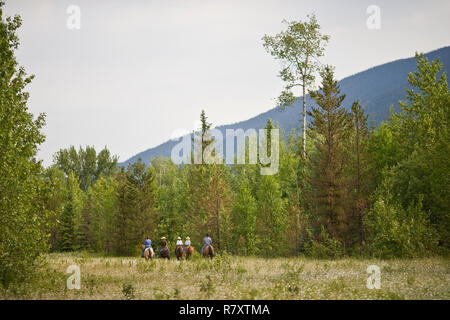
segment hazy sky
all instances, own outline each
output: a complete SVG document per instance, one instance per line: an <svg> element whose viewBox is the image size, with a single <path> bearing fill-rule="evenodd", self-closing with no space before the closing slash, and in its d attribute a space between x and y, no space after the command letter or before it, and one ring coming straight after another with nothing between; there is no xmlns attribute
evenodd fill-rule
<svg viewBox="0 0 450 320"><path fill-rule="evenodd" d="M372 1L356 0L352 1L210 0L197 1L187 0L82 1L76 0L6 0L6 15L20 14L24 21L19 33L21 45L17 55L20 64L37 76L28 89L31 95L29 103L30 110L35 114L42 112L47 113L46 140L38 154L47 166L51 163L53 154L59 149L74 145L93 145L98 149L106 146L123 161L137 153L166 141L173 132L182 128L190 130L204 107L211 122L218 125L244 120L275 107L274 100L282 88L282 82L277 76L280 64L263 50L261 38L264 34L275 34L284 28L280 21L305 19L307 13L315 13L324 33L332 36L322 62L334 65L339 79L377 65L397 59L411 57L417 51L427 52L450 44L450 1ZM369 30L365 24L369 15L365 11L370 4L381 8L381 30ZM66 11L70 5L77 5L81 10L81 29L69 30L65 24L69 16Z"/></svg>

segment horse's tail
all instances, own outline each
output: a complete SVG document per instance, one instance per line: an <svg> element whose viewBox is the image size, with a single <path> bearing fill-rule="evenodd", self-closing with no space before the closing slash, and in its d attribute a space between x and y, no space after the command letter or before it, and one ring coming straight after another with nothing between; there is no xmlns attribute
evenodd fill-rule
<svg viewBox="0 0 450 320"><path fill-rule="evenodd" d="M214 256L215 255L213 246L211 245L209 245L207 246L209 250L208 251L208 256L212 259Z"/></svg>
<svg viewBox="0 0 450 320"><path fill-rule="evenodd" d="M148 259L150 258L150 259L154 258L154 253L153 248L149 247L150 248L146 248L144 252L144 256L147 260Z"/></svg>
<svg viewBox="0 0 450 320"><path fill-rule="evenodd" d="M177 256L181 257L183 253L183 251L184 251L182 246L177 246L176 251Z"/></svg>
<svg viewBox="0 0 450 320"><path fill-rule="evenodd" d="M185 250L186 259L187 259L192 255L194 250L192 246L187 246L187 248Z"/></svg>
<svg viewBox="0 0 450 320"><path fill-rule="evenodd" d="M163 247L161 248L159 253L160 257L165 258L171 259L170 258L170 252L168 248L167 247Z"/></svg>

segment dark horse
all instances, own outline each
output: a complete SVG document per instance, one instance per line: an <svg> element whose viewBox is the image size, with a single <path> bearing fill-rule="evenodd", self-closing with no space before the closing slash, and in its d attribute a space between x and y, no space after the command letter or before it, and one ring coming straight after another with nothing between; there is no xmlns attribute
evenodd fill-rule
<svg viewBox="0 0 450 320"><path fill-rule="evenodd" d="M189 259L192 255L194 251L194 248L191 246L187 246L185 250L185 254L186 260L190 260Z"/></svg>
<svg viewBox="0 0 450 320"><path fill-rule="evenodd" d="M159 252L159 257L162 258L166 258L170 260L170 252L168 248L167 242L164 236L162 239L161 237L160 248L161 248Z"/></svg>
<svg viewBox="0 0 450 320"><path fill-rule="evenodd" d="M214 249L212 245L207 245L204 249L203 253L203 257L210 257L212 259L214 256Z"/></svg>
<svg viewBox="0 0 450 320"><path fill-rule="evenodd" d="M182 258L183 252L184 250L182 245L178 245L175 250L175 253L177 260L181 260Z"/></svg>
<svg viewBox="0 0 450 320"><path fill-rule="evenodd" d="M162 258L166 258L170 260L170 252L167 246L162 248L161 248L159 253L159 257Z"/></svg>

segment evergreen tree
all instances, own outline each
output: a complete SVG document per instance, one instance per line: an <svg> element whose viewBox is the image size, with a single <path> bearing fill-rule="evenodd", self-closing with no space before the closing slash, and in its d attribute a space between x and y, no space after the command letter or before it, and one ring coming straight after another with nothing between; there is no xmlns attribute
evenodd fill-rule
<svg viewBox="0 0 450 320"><path fill-rule="evenodd" d="M79 181L73 173L70 173L67 179L66 195L60 219L58 226L56 244L57 249L61 251L70 251L79 250L83 245L83 241L84 239L81 227L82 218L81 213L83 206L83 197L84 195L82 191L79 187Z"/></svg>
<svg viewBox="0 0 450 320"><path fill-rule="evenodd" d="M322 225L333 238L346 243L349 229L348 202L348 184L345 174L345 147L349 137L349 131L350 119L349 115L341 105L346 95L340 95L340 90L335 79L333 68L327 65L321 73L322 81L318 91L310 92L310 96L314 99L318 106L317 108L313 107L309 114L312 118L311 127L320 137L315 141L316 153L310 160L310 175L308 179L311 189L308 196L311 210L318 218L318 225L315 226L316 232L320 232Z"/></svg>
<svg viewBox="0 0 450 320"><path fill-rule="evenodd" d="M214 142L209 132L211 124L206 121L206 116L203 110L200 117L201 123L201 128L195 134L201 143L202 163L188 165L188 172L187 176L188 186L188 208L187 212L190 228L193 233L193 239L199 243L206 233L211 233L218 250L225 248L220 230L228 225L223 223L222 218L228 221L230 212L231 198L228 174L228 169L221 164L208 164L203 161L203 153L206 147Z"/></svg>
<svg viewBox="0 0 450 320"><path fill-rule="evenodd" d="M55 249L56 244L56 240L58 228L57 221L59 221L63 210L67 192L66 193L67 185L67 179L63 171L59 170L56 166L52 165L44 171L44 182L47 188L48 192L48 196L45 202L45 207L48 211L53 213L50 217L49 233L50 233L49 243L51 249Z"/></svg>
<svg viewBox="0 0 450 320"><path fill-rule="evenodd" d="M116 254L121 255L126 255L128 252L129 241L128 240L128 225L129 205L127 201L127 176L124 168L122 166L119 171L115 176L117 187L116 191L117 193L117 205L114 214L113 225L114 223L114 232L112 236L113 240L113 248Z"/></svg>
<svg viewBox="0 0 450 320"><path fill-rule="evenodd" d="M358 102L354 102L351 109L352 123L351 127L352 131L348 148L348 169L347 174L349 177L352 216L351 227L352 233L356 234L360 245L360 252L365 241L363 221L363 217L367 210L369 205L369 196L373 190L372 189L373 173L372 175L371 161L369 151L369 141L370 143L369 130L367 124L367 116L361 106Z"/></svg>
<svg viewBox="0 0 450 320"><path fill-rule="evenodd" d="M233 224L235 228L236 243L239 249L243 248L243 254L250 255L258 253L257 223L258 211L258 207L256 199L252 194L247 180L244 180L241 184L233 201Z"/></svg>
<svg viewBox="0 0 450 320"><path fill-rule="evenodd" d="M277 175L261 175L256 189L256 196L259 208L258 227L258 234L262 244L261 249L266 256L275 255L282 255L284 248L285 238L288 222L285 205ZM267 153L270 157L271 145L271 130L275 128L271 119L268 120L265 127L266 131L266 136L261 139L263 143L260 147L267 145Z"/></svg>
<svg viewBox="0 0 450 320"><path fill-rule="evenodd" d="M130 254L133 255L138 251L139 244L143 241L144 237L150 234L155 234L158 225L159 219L157 212L158 189L156 177L152 166L147 167L139 158L136 163L129 165L126 171L122 169L116 177L117 181L117 208L114 216L115 230L116 230L114 238L116 252L122 255Z"/></svg>
<svg viewBox="0 0 450 320"><path fill-rule="evenodd" d="M303 180L303 170L302 165L304 162L299 156L301 149L301 139L297 139L294 129L292 130L285 143L281 138L280 143L280 165L278 177L279 182L282 193L282 197L286 203L286 210L288 217L288 228L287 233L290 240L288 244L291 253L297 254L301 251L302 241L305 231L306 224L304 210L304 191L302 187L304 185Z"/></svg>
<svg viewBox="0 0 450 320"><path fill-rule="evenodd" d="M174 239L180 235L191 236L187 227L187 208L188 206L186 201L188 189L187 182L187 171L183 167L179 168L168 158L159 157L151 160L159 185L158 200L158 206L159 220L157 230L158 237L166 236L169 239Z"/></svg>
<svg viewBox="0 0 450 320"><path fill-rule="evenodd" d="M111 253L113 249L112 236L114 232L114 213L117 203L117 182L112 178L100 177L93 186L89 188L86 194L87 197L83 211L84 211L84 224L83 226L90 249L97 252L104 252Z"/></svg>
<svg viewBox="0 0 450 320"><path fill-rule="evenodd" d="M285 204L282 198L280 187L276 179L273 175L265 175L261 177L261 183L258 187L257 196L259 206L258 229L258 236L260 240L262 252L267 256L283 254L286 242L285 232L287 228L287 216L285 210Z"/></svg>

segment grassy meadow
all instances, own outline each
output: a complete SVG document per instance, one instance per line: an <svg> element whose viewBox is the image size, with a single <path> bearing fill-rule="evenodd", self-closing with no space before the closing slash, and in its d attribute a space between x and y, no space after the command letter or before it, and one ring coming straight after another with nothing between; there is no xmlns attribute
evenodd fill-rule
<svg viewBox="0 0 450 320"><path fill-rule="evenodd" d="M147 261L139 257L103 257L85 253L67 254L58 253L46 255L46 271L36 282L26 284L19 289L0 291L0 299L450 299L450 258L432 258L401 260L385 260L348 258L337 260L316 260L308 258L274 258L270 259L224 255L218 255L212 260L205 259L196 254L191 261L177 261L174 257L170 261L159 259ZM69 275L66 271L71 264L79 265L81 274L81 286L79 290L68 290L66 284ZM381 289L368 289L366 285L369 275L366 271L369 265L378 265L381 272Z"/></svg>

